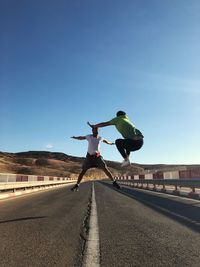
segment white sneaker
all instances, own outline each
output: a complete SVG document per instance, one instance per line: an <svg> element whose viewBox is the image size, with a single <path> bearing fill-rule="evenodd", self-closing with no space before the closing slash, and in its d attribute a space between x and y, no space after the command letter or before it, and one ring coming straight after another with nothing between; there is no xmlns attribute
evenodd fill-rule
<svg viewBox="0 0 200 267"><path fill-rule="evenodd" d="M124 161L122 163L121 167L125 167L130 165L130 160L128 159L124 159Z"/></svg>

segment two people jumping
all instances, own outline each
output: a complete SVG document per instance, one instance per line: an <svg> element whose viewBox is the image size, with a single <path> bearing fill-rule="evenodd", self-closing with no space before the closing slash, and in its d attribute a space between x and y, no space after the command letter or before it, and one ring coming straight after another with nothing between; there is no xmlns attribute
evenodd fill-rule
<svg viewBox="0 0 200 267"><path fill-rule="evenodd" d="M100 141L110 145L115 144L104 139L98 135L98 128L110 126L115 126L118 131L122 136L124 138L117 139L115 142L116 147L123 158L122 167L130 166L130 153L138 150L142 148L144 141L143 142L144 137L140 130L136 128L132 122L130 121L128 117L124 111L119 111L116 113L116 117L108 121L95 124L87 123L92 129L92 134L84 136L73 136L72 138L80 140L88 140L88 149L85 161L83 163L82 170L78 178L77 183L72 189L73 191L78 189L80 183L83 177L87 170L94 167L102 169L106 174L113 182L113 186L119 189L120 187L117 183L108 169L104 161L102 156L100 154Z"/></svg>

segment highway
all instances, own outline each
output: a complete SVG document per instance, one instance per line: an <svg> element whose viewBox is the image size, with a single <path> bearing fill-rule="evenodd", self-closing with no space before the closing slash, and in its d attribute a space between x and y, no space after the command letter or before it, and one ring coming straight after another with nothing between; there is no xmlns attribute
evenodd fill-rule
<svg viewBox="0 0 200 267"><path fill-rule="evenodd" d="M200 267L200 201L137 189L123 186L122 190L115 190L110 183L102 181L94 183L94 188L97 210L99 237L99 253L100 266L109 267L119 267L139 266L143 267L154 266L181 266ZM82 265L86 252L86 242L89 228L92 188L92 182L82 183L78 192L70 192L70 185L58 188L4 200L0 200L0 266L12 267L16 266L25 267L36 267L57 266L78 267Z"/></svg>

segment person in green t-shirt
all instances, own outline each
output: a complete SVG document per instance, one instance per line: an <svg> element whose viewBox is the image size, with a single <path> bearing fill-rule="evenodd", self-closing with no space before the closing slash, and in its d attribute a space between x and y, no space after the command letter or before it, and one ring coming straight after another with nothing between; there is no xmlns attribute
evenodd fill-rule
<svg viewBox="0 0 200 267"><path fill-rule="evenodd" d="M119 131L123 138L124 139L117 139L115 142L117 148L120 153L124 159L122 164L122 168L123 167L130 165L130 159L129 161L130 152L133 151L139 150L143 145L143 140L144 136L143 135L131 122L124 111L118 111L115 118L111 119L110 121L98 123L99 124L91 125L88 121L88 124L92 127L97 127L97 128L109 126L114 125L118 131Z"/></svg>

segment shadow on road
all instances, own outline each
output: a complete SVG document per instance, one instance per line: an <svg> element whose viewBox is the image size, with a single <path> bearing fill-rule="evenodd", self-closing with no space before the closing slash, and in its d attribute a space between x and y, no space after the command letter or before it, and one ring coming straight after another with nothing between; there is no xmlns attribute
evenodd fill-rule
<svg viewBox="0 0 200 267"><path fill-rule="evenodd" d="M12 222L23 221L30 220L41 219L49 217L47 216L40 216L38 217L30 217L18 218L9 220L1 221L0 220L0 224Z"/></svg>
<svg viewBox="0 0 200 267"><path fill-rule="evenodd" d="M135 190L132 188L124 187L120 190L115 189L112 185L101 181L100 183L112 189L133 199L138 201L143 204L160 213L198 232L200 232L200 201L183 200L181 197L173 198L169 195L156 194L152 194L148 190L145 192L141 190Z"/></svg>

